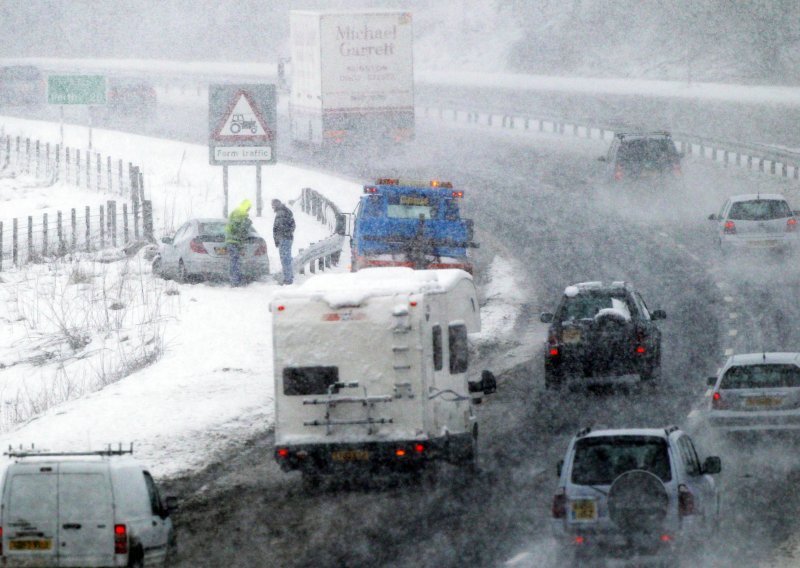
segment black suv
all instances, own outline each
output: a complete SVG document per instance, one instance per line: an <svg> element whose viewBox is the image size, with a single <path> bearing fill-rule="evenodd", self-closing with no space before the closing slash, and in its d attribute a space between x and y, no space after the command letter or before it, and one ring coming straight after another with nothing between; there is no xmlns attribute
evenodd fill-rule
<svg viewBox="0 0 800 568"><path fill-rule="evenodd" d="M607 172L609 177L615 181L621 181L629 179L636 179L649 176L681 176L681 168L680 164L682 155L677 149L669 133L661 131L648 133L616 133L607 155L598 159L607 164Z"/></svg>
<svg viewBox="0 0 800 568"><path fill-rule="evenodd" d="M640 295L631 284L622 281L605 284L599 282L584 282L567 287L555 313L541 313L541 321L550 324L545 351L545 385L547 389L557 388L568 381L586 384L608 382L613 378L628 375L638 375L642 381L656 381L660 375L661 355L661 332L653 321L666 318L666 313L661 310L649 311Z"/></svg>

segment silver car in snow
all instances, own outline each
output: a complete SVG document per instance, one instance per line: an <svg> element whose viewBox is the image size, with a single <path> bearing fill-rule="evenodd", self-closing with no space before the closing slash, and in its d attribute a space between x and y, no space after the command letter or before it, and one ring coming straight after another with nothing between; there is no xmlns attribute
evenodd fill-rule
<svg viewBox="0 0 800 568"><path fill-rule="evenodd" d="M761 352L763 353L740 354L729 357L717 376L708 378L708 383L712 388L708 409L709 424L715 431L724 433L761 431L800 430L800 353Z"/></svg>
<svg viewBox="0 0 800 568"><path fill-rule="evenodd" d="M800 240L800 230L798 230L798 220L783 195L777 194L745 194L728 198L719 213L710 215L709 219L718 222L718 236L720 249L725 254L738 250L788 250L796 248Z"/></svg>
<svg viewBox="0 0 800 568"><path fill-rule="evenodd" d="M153 273L166 278L171 277L183 282L196 278L219 279L228 279L230 272L230 261L225 240L225 228L227 221L221 218L190 219L178 229L173 236L162 237L158 253L154 258L152 265ZM246 279L254 280L269 275L269 264L266 241L252 228L241 257L241 270Z"/></svg>

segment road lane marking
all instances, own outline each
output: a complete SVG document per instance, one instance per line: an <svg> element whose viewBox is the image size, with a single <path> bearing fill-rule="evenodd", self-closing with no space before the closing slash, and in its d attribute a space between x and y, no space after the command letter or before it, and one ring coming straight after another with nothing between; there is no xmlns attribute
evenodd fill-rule
<svg viewBox="0 0 800 568"><path fill-rule="evenodd" d="M729 314L729 318L733 320L737 319L738 318L738 314L734 312L733 312Z"/></svg>
<svg viewBox="0 0 800 568"><path fill-rule="evenodd" d="M734 300L735 299L731 296L725 296L724 299L725 303L726 302L732 303Z"/></svg>
<svg viewBox="0 0 800 568"><path fill-rule="evenodd" d="M734 349L730 348L726 348L728 349L725 349L724 354L726 356L732 356L734 353Z"/></svg>
<svg viewBox="0 0 800 568"><path fill-rule="evenodd" d="M693 260L696 262L700 262L701 259L696 255L692 253L688 253L688 256Z"/></svg>
<svg viewBox="0 0 800 568"><path fill-rule="evenodd" d="M737 336L738 332L739 331L735 329L731 329L728 333L729 336L733 337Z"/></svg>

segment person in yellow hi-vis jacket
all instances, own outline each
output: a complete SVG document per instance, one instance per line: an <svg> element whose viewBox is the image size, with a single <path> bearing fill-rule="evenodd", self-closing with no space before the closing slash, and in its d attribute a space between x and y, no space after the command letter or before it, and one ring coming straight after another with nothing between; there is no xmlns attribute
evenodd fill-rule
<svg viewBox="0 0 800 568"><path fill-rule="evenodd" d="M252 227L252 222L249 217L249 213L251 206L250 200L246 199L230 213L228 222L225 228L226 240L226 246L230 262L230 281L232 286L241 286L243 282L240 262L244 245Z"/></svg>

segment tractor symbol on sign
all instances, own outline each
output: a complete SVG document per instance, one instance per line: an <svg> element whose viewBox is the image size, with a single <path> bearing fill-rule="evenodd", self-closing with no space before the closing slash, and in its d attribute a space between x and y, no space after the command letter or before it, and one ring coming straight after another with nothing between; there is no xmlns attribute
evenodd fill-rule
<svg viewBox="0 0 800 568"><path fill-rule="evenodd" d="M243 129L249 129L255 135L257 131L257 125L255 120L246 121L243 114L234 114L230 125L230 129L233 134L237 134Z"/></svg>

